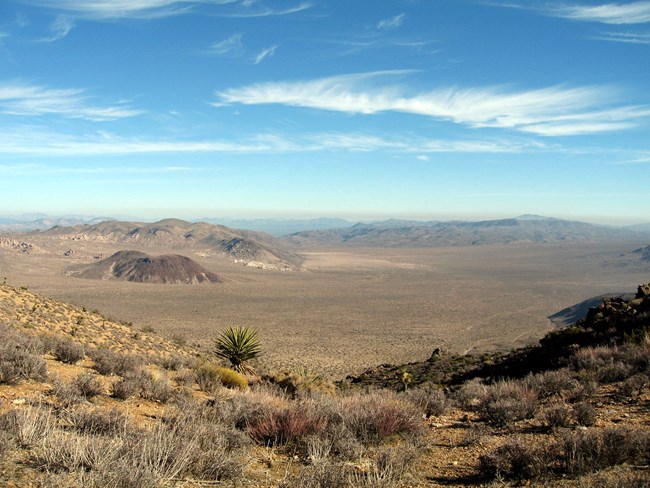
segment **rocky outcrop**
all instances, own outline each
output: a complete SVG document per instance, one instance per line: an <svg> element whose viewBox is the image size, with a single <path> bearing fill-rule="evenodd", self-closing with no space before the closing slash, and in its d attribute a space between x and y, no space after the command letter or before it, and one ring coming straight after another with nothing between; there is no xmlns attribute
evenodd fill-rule
<svg viewBox="0 0 650 488"><path fill-rule="evenodd" d="M25 254L38 254L46 252L39 248L35 245L25 241L21 241L10 238L4 237L0 237L0 247L5 248L11 249L17 252Z"/></svg>

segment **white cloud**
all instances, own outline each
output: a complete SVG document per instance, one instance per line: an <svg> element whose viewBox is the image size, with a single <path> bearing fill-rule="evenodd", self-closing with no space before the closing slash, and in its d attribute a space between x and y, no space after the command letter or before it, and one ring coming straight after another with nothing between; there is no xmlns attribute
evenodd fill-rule
<svg viewBox="0 0 650 488"><path fill-rule="evenodd" d="M22 3L66 12L72 15L86 18L101 19L124 18L152 18L163 17L185 13L200 4L225 4L234 3L239 0L17 0Z"/></svg>
<svg viewBox="0 0 650 488"><path fill-rule="evenodd" d="M616 42L638 44L650 44L650 33L633 33L613 32L609 32L603 34L596 38L596 39Z"/></svg>
<svg viewBox="0 0 650 488"><path fill-rule="evenodd" d="M264 49L258 54L257 55L254 60L254 64L258 64L265 60L266 59L273 56L279 45L275 45L268 48Z"/></svg>
<svg viewBox="0 0 650 488"><path fill-rule="evenodd" d="M462 88L454 87L439 88L428 92L411 94L402 88L395 86L374 87L370 84L389 75L404 74L403 70L392 72L376 72L337 76L306 81L274 82L261 83L217 92L218 101L215 105L232 104L275 104L361 114L373 114L390 111L415 114L466 125L476 128L483 127L505 128L542 135L570 135L627 129L640 119L650 116L650 106L628 106L608 108L617 98L617 92L611 88L600 86L570 88L559 86L530 90L516 90L496 87Z"/></svg>
<svg viewBox="0 0 650 488"><path fill-rule="evenodd" d="M381 30L390 30L395 29L401 26L406 16L404 13L403 13L387 19L382 20L377 24L377 28Z"/></svg>
<svg viewBox="0 0 650 488"><path fill-rule="evenodd" d="M242 53L243 47L242 41L243 35L240 33L236 33L225 39L221 41L214 43L211 47L210 51L215 54L220 55L238 55Z"/></svg>
<svg viewBox="0 0 650 488"><path fill-rule="evenodd" d="M314 6L313 3L308 2L304 2L294 6L280 9L275 9L263 6L258 6L258 2L252 2L244 0L241 6L248 7L255 7L254 9L242 10L232 13L226 15L230 17L242 17L244 18L277 16L288 15L301 12L310 9Z"/></svg>
<svg viewBox="0 0 650 488"><path fill-rule="evenodd" d="M12 115L58 115L69 118L80 118L95 121L106 121L135 116L141 113L141 111L131 108L123 103L118 103L111 106L101 106L88 103L88 98L81 89L54 89L17 83L5 83L0 85L0 113Z"/></svg>
<svg viewBox="0 0 650 488"><path fill-rule="evenodd" d="M337 151L364 152L385 151L395 153L412 154L421 159L424 155L434 153L508 153L545 151L556 148L528 140L491 139L487 140L445 140L414 137L387 138L361 133L316 133L301 135L260 134L239 140L204 140L200 141L123 137L106 132L101 132L80 136L54 132L31 126L22 126L0 131L0 155L63 156L132 155L159 154L240 153L250 154Z"/></svg>
<svg viewBox="0 0 650 488"><path fill-rule="evenodd" d="M38 42L54 42L63 38L67 36L72 29L73 29L75 25L71 18L60 16L55 19L55 20L49 27L50 35L44 38L38 40Z"/></svg>
<svg viewBox="0 0 650 488"><path fill-rule="evenodd" d="M598 5L570 4L553 5L544 10L547 14L563 18L580 21L597 22L617 25L646 23L650 22L650 1L636 1L638 2L620 3L610 3Z"/></svg>

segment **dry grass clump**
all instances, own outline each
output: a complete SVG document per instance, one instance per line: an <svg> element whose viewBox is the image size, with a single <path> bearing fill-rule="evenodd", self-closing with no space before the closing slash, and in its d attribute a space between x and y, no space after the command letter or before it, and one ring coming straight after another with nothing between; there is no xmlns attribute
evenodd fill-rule
<svg viewBox="0 0 650 488"><path fill-rule="evenodd" d="M487 479L513 479L517 480L538 479L549 475L550 463L553 457L547 446L534 446L518 438L514 438L488 453L481 456L479 460L479 472Z"/></svg>
<svg viewBox="0 0 650 488"><path fill-rule="evenodd" d="M104 393L104 387L101 381L97 375L92 373L81 373L75 378L74 383L82 397L88 399L100 395Z"/></svg>
<svg viewBox="0 0 650 488"><path fill-rule="evenodd" d="M111 436L124 434L128 430L129 424L129 418L123 413L115 409L109 409L96 408L92 409L86 408L67 410L63 413L64 419L71 429L79 433L94 435L106 435Z"/></svg>
<svg viewBox="0 0 650 488"><path fill-rule="evenodd" d="M286 371L270 375L264 376L264 380L277 385L293 397L304 395L317 394L334 394L337 388L332 381L320 373L312 369L305 367L298 367L291 371Z"/></svg>

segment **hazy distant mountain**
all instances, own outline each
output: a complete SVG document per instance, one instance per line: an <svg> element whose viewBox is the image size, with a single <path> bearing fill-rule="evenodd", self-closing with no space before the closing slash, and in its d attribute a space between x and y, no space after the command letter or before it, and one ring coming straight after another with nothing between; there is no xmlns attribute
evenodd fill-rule
<svg viewBox="0 0 650 488"><path fill-rule="evenodd" d="M35 216L26 215L21 217L0 217L0 232L23 232L27 231L48 229L56 225L63 226L73 226L83 224L93 224L111 219L100 217L65 216L63 217L41 216L37 218L31 218Z"/></svg>
<svg viewBox="0 0 650 488"><path fill-rule="evenodd" d="M109 221L91 225L84 224L71 227L57 226L45 231L40 231L41 235L58 237L63 239L108 242L119 244L128 244L145 247L152 247L183 250L191 249L195 252L218 253L254 266L282 269L293 268L301 263L301 258L290 250L282 243L270 235L258 232L233 229L223 226L204 223L193 223L176 219L167 219L152 223L144 223L117 221Z"/></svg>
<svg viewBox="0 0 650 488"><path fill-rule="evenodd" d="M633 225L625 226L625 228L633 231L650 233L650 222L646 223L636 224Z"/></svg>
<svg viewBox="0 0 650 488"><path fill-rule="evenodd" d="M186 284L217 283L221 282L220 277L206 269L188 257L180 255L170 255L152 256L136 251L119 251L111 256L98 262L82 266L77 266L67 273L70 276L89 279L116 280L145 283L166 284Z"/></svg>
<svg viewBox="0 0 650 488"><path fill-rule="evenodd" d="M504 243L598 242L621 239L643 238L645 236L627 229L529 215L510 219L478 221L419 222L407 221L387 221L369 224L360 223L348 228L344 228L296 233L286 237L287 241L300 246L327 246L350 245L382 247L427 247L495 244Z"/></svg>
<svg viewBox="0 0 650 488"><path fill-rule="evenodd" d="M350 227L355 223L343 219L335 218L293 219L237 219L215 218L205 218L200 221L216 224L225 225L229 227L254 230L267 233L278 237L303 231Z"/></svg>

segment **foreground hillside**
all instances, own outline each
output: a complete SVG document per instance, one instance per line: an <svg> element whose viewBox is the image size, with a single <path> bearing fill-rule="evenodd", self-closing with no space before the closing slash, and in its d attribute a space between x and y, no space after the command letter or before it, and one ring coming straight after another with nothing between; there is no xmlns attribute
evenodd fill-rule
<svg viewBox="0 0 650 488"><path fill-rule="evenodd" d="M530 482L550 486L648 486L650 453L650 344L648 340L650 297L643 287L633 300L609 301L573 327L546 338L538 350L555 350L560 343L564 352L532 375L524 374L531 363L519 359L516 370L507 359L486 356L475 361L472 380L462 380L453 368L448 375L424 381L406 368L388 372L390 389L378 389L379 380L370 381L364 390L345 382L337 388L314 372L304 370L243 377L178 344L90 312L2 284L0 292L0 482L4 486L111 486L115 487L204 486L361 487L513 485ZM432 356L430 363L444 363L445 354ZM531 358L528 348L510 357ZM447 361L462 373L462 362Z"/></svg>

